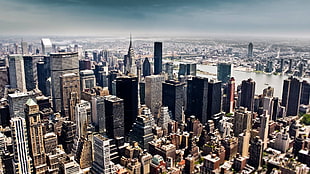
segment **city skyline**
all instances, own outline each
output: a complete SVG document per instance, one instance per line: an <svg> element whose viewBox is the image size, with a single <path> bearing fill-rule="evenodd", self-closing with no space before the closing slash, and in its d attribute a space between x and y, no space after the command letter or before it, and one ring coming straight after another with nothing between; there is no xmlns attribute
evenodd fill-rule
<svg viewBox="0 0 310 174"><path fill-rule="evenodd" d="M45 1L31 0L26 2L18 0L10 1L0 0L0 22L2 26L0 30L1 35L115 35L127 33L130 31L135 35L210 35L215 34L238 35L263 35L301 37L310 37L310 32L307 30L310 26L310 22L306 19L310 13L308 9L310 2L306 0L291 1L287 0L269 2L265 0L261 1L248 1L240 0L232 2L227 0L217 1L209 1L199 0L194 2L190 2L183 0L177 2L171 1L142 1L138 0L130 1L99 1L95 0L87 1L74 0L58 1Z"/></svg>

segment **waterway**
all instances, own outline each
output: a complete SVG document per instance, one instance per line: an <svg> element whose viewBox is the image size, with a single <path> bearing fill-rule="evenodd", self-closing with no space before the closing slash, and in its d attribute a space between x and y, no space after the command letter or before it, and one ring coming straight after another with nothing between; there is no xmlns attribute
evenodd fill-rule
<svg viewBox="0 0 310 174"><path fill-rule="evenodd" d="M245 71L233 70L233 74L232 75L235 79L236 81L236 85L240 85L242 81L251 78L256 82L255 93L256 94L262 94L264 89L270 86L274 88L274 96L277 97L281 98L282 96L283 81L289 77L285 75L275 75L271 74L259 73ZM213 74L217 74L217 66L205 65L197 65L197 70L198 70L206 72ZM200 76L210 78L215 78L216 80L216 76L212 75L205 75L203 74L198 72L197 71L199 77ZM310 83L310 78L305 78L302 80L306 80Z"/></svg>

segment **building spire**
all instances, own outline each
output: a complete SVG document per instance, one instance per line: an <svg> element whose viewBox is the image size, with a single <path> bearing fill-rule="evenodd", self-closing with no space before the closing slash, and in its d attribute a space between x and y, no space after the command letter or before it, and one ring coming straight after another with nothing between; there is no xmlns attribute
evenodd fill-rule
<svg viewBox="0 0 310 174"><path fill-rule="evenodd" d="M132 46L132 34L130 32L130 41L129 50Z"/></svg>

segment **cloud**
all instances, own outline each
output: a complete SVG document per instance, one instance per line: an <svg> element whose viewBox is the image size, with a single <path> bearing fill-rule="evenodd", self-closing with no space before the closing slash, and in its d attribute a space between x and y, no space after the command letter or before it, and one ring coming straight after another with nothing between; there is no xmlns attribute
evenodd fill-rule
<svg viewBox="0 0 310 174"><path fill-rule="evenodd" d="M151 1L145 0L57 0L50 1L34 0L12 0L10 1L0 0L0 22L7 27L0 27L0 32L5 33L28 33L35 32L43 34L47 33L58 34L78 34L120 32L147 32L151 33L155 32L159 33L174 32L200 33L209 32L237 32L241 33L246 32L251 33L255 32L260 33L298 33L303 32L307 33L307 29L310 28L310 22L307 18L310 14L308 8L310 5L310 0L299 0L295 1L287 0L254 0L250 1L242 0L195 0L191 1L185 0L155 0Z"/></svg>

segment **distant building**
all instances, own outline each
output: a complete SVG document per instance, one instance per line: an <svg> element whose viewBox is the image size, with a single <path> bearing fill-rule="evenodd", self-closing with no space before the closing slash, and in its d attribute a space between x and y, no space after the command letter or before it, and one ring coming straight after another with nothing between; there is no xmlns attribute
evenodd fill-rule
<svg viewBox="0 0 310 174"><path fill-rule="evenodd" d="M182 74L184 76L189 75L196 76L196 74L197 64L194 63L182 64L182 62L179 66L179 70L178 74L179 78Z"/></svg>
<svg viewBox="0 0 310 174"><path fill-rule="evenodd" d="M248 48L248 56L246 57L251 58L253 57L253 44L251 43L249 43Z"/></svg>
<svg viewBox="0 0 310 174"><path fill-rule="evenodd" d="M229 63L218 63L217 68L217 80L221 81L223 83L227 83L229 81L232 76L233 69L233 65Z"/></svg>
<svg viewBox="0 0 310 174"><path fill-rule="evenodd" d="M47 55L53 52L52 49L52 41L51 43L50 39L46 38L42 38L44 39L41 39L42 53L45 55Z"/></svg>
<svg viewBox="0 0 310 174"><path fill-rule="evenodd" d="M145 58L143 62L143 69L142 67L143 74L142 72L143 76L143 77L151 75L151 66L149 61L148 58Z"/></svg>
<svg viewBox="0 0 310 174"><path fill-rule="evenodd" d="M162 42L154 42L154 75L158 75L162 73Z"/></svg>

